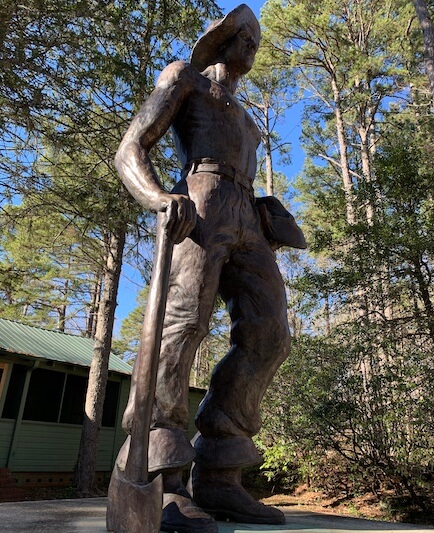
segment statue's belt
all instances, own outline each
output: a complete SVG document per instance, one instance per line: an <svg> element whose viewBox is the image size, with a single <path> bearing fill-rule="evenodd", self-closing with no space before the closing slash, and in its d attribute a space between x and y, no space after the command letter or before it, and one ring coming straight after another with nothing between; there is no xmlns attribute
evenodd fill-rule
<svg viewBox="0 0 434 533"><path fill-rule="evenodd" d="M296 223L294 218L286 209L277 198L270 196L255 199L252 184L253 179L222 161L206 158L202 158L189 161L184 167L182 173L183 178L189 175L201 172L215 173L226 177L240 184L250 197L255 206L258 211L261 221L261 225L265 236L274 250L282 246L286 246L303 249L307 247L305 239L301 230Z"/></svg>
<svg viewBox="0 0 434 533"><path fill-rule="evenodd" d="M231 165L228 164L223 161L216 160L209 158L201 158L189 161L184 167L182 173L182 177L200 172L208 172L223 175L233 180L241 185L252 195L253 191L252 185L253 179L241 172Z"/></svg>

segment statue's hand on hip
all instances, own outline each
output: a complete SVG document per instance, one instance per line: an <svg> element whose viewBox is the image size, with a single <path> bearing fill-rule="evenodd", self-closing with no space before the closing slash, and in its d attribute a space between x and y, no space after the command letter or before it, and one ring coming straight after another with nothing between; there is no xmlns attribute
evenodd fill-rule
<svg viewBox="0 0 434 533"><path fill-rule="evenodd" d="M170 234L175 244L182 242L191 232L195 228L197 218L195 204L188 196L179 194L163 193L158 197L158 206L156 206L156 211L167 211L170 205L171 219L170 223L171 227Z"/></svg>

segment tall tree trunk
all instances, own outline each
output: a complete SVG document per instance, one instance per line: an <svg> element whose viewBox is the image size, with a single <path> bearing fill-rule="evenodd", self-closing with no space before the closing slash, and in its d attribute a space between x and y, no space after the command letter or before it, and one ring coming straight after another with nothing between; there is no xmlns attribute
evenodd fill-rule
<svg viewBox="0 0 434 533"><path fill-rule="evenodd" d="M85 408L85 414L75 474L75 485L80 495L84 497L94 495L96 491L95 476L100 432L108 373L108 368L117 296L122 263L122 259L125 242L125 231L123 227L111 234L108 240L107 249L106 265L103 282L103 291L98 313L98 320L92 362L90 369Z"/></svg>
<svg viewBox="0 0 434 533"><path fill-rule="evenodd" d="M423 34L425 54L425 66L430 86L432 102L432 106L434 106L434 27L428 8L427 2L424 0L413 0L413 2Z"/></svg>
<svg viewBox="0 0 434 533"><path fill-rule="evenodd" d="M265 134L263 139L263 143L265 151L266 177L266 192L268 196L273 196L274 194L273 164L272 159L271 141L270 138L271 134L270 130L269 107L266 103L264 106Z"/></svg>
<svg viewBox="0 0 434 533"><path fill-rule="evenodd" d="M369 144L370 140L367 128L363 125L359 127L359 134L361 142L360 147L361 158L363 178L368 187L368 193L366 199L366 214L368 226L373 226L375 215L375 197L370 187L372 184L372 172L370 152Z"/></svg>
<svg viewBox="0 0 434 533"><path fill-rule="evenodd" d="M339 146L341 170L342 174L343 185L346 203L346 217L349 225L354 225L356 221L354 202L353 185L350 173L347 152L347 143L345 133L344 123L342 115L339 91L335 80L332 78L332 86L334 98L337 134Z"/></svg>
<svg viewBox="0 0 434 533"><path fill-rule="evenodd" d="M330 303L330 299L329 292L327 291L324 296L325 306L325 329L327 337L330 337L331 333L331 316Z"/></svg>
<svg viewBox="0 0 434 533"><path fill-rule="evenodd" d="M203 340L200 344L196 351L194 363L194 371L193 375L192 386L197 387L198 387L199 379L201 371L202 361L202 355L203 347L205 340Z"/></svg>
<svg viewBox="0 0 434 533"><path fill-rule="evenodd" d="M63 305L58 306L57 310L58 314L58 325L57 329L58 331L63 333L65 332L66 316L66 304L61 304Z"/></svg>
<svg viewBox="0 0 434 533"><path fill-rule="evenodd" d="M372 162L376 152L376 144L374 141L374 121L370 119L376 114L371 104L365 110L360 112L360 125L358 129L360 140L360 148L363 178L367 186L366 205L366 220L369 227L373 226L375 221L381 221L383 199L376 183L376 177L373 169ZM371 295L370 300L372 304L370 307L378 317L382 316L386 319L391 319L393 314L390 304L389 291L389 270L387 262L383 260L378 262L378 271L373 275L372 284L369 291ZM371 253L376 254L375 249L371 246Z"/></svg>
<svg viewBox="0 0 434 533"><path fill-rule="evenodd" d="M89 313L86 325L86 337L90 338L94 338L96 333L97 320L98 316L98 311L101 298L102 280L102 276L98 273L95 278L94 284L91 293L91 301L90 306Z"/></svg>
<svg viewBox="0 0 434 533"><path fill-rule="evenodd" d="M58 325L57 327L58 331L64 333L66 324L67 298L69 290L69 283L67 279L64 284L63 294L63 298L64 302L57 307L58 319ZM59 292L63 292L60 289L59 287ZM68 265L70 268L71 266L69 263Z"/></svg>

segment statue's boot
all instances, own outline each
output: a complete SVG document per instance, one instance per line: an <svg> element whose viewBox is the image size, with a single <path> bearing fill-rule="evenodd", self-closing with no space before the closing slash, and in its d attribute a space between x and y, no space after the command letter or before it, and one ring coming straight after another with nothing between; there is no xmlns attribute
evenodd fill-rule
<svg viewBox="0 0 434 533"><path fill-rule="evenodd" d="M208 513L212 515L218 520L229 520L242 523L269 524L285 524L285 516L280 510L263 504L254 500L241 485L241 468L221 469L208 469L195 465L192 472L192 478L193 496L196 503Z"/></svg>
<svg viewBox="0 0 434 533"><path fill-rule="evenodd" d="M161 531L172 533L218 533L218 527L213 518L198 506L187 491L182 481L182 470L178 470L170 473L163 472L163 479L164 490L163 501L163 507L161 527Z"/></svg>

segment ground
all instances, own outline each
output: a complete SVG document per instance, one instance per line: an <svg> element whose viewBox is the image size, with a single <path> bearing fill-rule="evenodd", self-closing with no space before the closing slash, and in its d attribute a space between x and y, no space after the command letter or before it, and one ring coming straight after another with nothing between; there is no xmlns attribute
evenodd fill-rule
<svg viewBox="0 0 434 533"><path fill-rule="evenodd" d="M366 494L349 498L341 497L330 498L320 491L312 491L303 485L291 494L276 494L269 496L262 494L254 495L265 504L280 506L296 506L301 510L305 510L317 512L339 514L368 519L430 525L434 525L434 514L432 510L425 512L410 505L407 498L397 498L391 493L384 492L380 495Z"/></svg>
<svg viewBox="0 0 434 533"><path fill-rule="evenodd" d="M330 513L377 520L402 522L418 524L434 525L434 513L424 512L409 505L407 499L398 499L391 494L383 493L377 496L370 494L354 497L350 499L344 497L338 498L329 498L320 491L314 491L303 485L291 494L276 493L272 495L263 491L251 491L253 496L265 504L279 506L297 506L297 509L323 513ZM38 500L74 498L75 494L73 489L69 487L48 487L28 489L12 498L8 498L8 501ZM106 492L102 489L98 496L104 496Z"/></svg>

